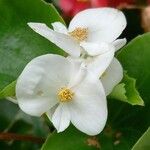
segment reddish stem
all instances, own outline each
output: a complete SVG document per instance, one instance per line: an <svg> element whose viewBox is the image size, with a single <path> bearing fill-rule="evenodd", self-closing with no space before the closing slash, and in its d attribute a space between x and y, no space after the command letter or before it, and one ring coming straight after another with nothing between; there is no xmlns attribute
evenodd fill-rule
<svg viewBox="0 0 150 150"><path fill-rule="evenodd" d="M43 138L41 138L29 135L23 135L12 133L0 133L0 140L4 140L8 141L13 140L23 141L27 141L37 143L44 143L45 139Z"/></svg>

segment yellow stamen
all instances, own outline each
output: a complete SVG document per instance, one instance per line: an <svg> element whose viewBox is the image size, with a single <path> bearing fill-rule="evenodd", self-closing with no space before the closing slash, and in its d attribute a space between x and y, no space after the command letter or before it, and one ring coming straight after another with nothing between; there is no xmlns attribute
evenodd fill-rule
<svg viewBox="0 0 150 150"><path fill-rule="evenodd" d="M73 99L74 93L68 88L65 87L61 88L58 92L58 97L61 103L62 102L67 102Z"/></svg>
<svg viewBox="0 0 150 150"><path fill-rule="evenodd" d="M79 27L77 28L71 32L69 32L70 36L71 36L76 40L79 42L86 40L88 37L88 29L87 28L83 28Z"/></svg>

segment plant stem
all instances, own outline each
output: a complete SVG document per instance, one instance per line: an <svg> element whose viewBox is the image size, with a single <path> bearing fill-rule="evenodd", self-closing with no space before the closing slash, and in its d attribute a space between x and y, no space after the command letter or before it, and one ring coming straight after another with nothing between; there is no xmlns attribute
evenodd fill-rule
<svg viewBox="0 0 150 150"><path fill-rule="evenodd" d="M37 137L30 135L23 135L12 133L0 133L0 140L4 140L8 141L13 140L23 141L27 141L37 143L44 143L45 139L43 138Z"/></svg>

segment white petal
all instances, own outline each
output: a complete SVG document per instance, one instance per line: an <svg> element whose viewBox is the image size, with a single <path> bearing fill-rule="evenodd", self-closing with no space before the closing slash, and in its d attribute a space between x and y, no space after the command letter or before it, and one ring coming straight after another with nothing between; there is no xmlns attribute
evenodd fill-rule
<svg viewBox="0 0 150 150"><path fill-rule="evenodd" d="M86 75L87 71L87 66L86 68L85 64L81 64L80 68L76 74L75 73L74 78L71 82L70 80L70 84L68 85L71 89L72 88L76 86L82 82Z"/></svg>
<svg viewBox="0 0 150 150"><path fill-rule="evenodd" d="M46 112L46 114L50 121L52 121L52 117L55 111L59 105L59 103L57 104L51 108L51 109Z"/></svg>
<svg viewBox="0 0 150 150"><path fill-rule="evenodd" d="M80 27L84 28L88 28L89 35L87 41L88 42L112 42L119 37L119 36L125 28L126 26L126 19L123 13L120 11L116 9L112 8L97 8L93 9L88 9L81 12L76 15L71 21L69 26L69 30L70 32L74 30L75 28Z"/></svg>
<svg viewBox="0 0 150 150"><path fill-rule="evenodd" d="M112 91L115 86L122 80L123 76L123 69L119 61L115 58L114 58L112 62L108 68L105 72L103 76L101 77L101 81L104 87L106 94L107 95L109 95Z"/></svg>
<svg viewBox="0 0 150 150"><path fill-rule="evenodd" d="M83 42L79 45L82 46L87 53L91 56L97 56L97 55L105 53L109 51L111 47L111 45L104 42L97 44L99 43L93 43Z"/></svg>
<svg viewBox="0 0 150 150"><path fill-rule="evenodd" d="M103 54L96 56L92 58L89 58L89 61L87 58L87 66L88 70L94 74L95 76L95 77L99 78L105 71L110 64L114 56L114 47L110 47L112 48L107 52Z"/></svg>
<svg viewBox="0 0 150 150"><path fill-rule="evenodd" d="M112 44L114 45L115 49L115 51L117 51L123 47L127 42L126 38L122 39L119 39L115 40Z"/></svg>
<svg viewBox="0 0 150 150"><path fill-rule="evenodd" d="M69 57L66 58L73 64L73 66L72 77L68 86L70 88L72 88L77 85L80 84L80 83L84 78L85 77L87 72L87 68L83 62L83 60L79 58L73 58L69 56Z"/></svg>
<svg viewBox="0 0 150 150"><path fill-rule="evenodd" d="M76 57L80 56L80 47L78 43L69 36L52 30L44 24L42 23L28 23L29 26L36 32L58 46L59 47L63 49L63 50L71 55Z"/></svg>
<svg viewBox="0 0 150 150"><path fill-rule="evenodd" d="M63 131L69 126L70 122L70 112L68 110L67 106L64 104L60 104L55 111L52 117L52 121L54 125L57 130L57 132L62 132Z"/></svg>
<svg viewBox="0 0 150 150"><path fill-rule="evenodd" d="M80 58L76 58L74 57L68 56L67 58L70 63L71 63L73 67L71 68L73 69L72 74L73 76L78 72L83 61L84 60Z"/></svg>
<svg viewBox="0 0 150 150"><path fill-rule="evenodd" d="M52 24L54 31L65 34L68 34L68 31L65 25L60 22L56 22L52 23Z"/></svg>
<svg viewBox="0 0 150 150"><path fill-rule="evenodd" d="M27 114L34 116L40 116L44 113L51 107L57 103L57 102L53 100L49 100L51 99L51 97L47 98L49 97L41 97L35 96L31 97L31 96L28 98L29 97L25 98L25 97L18 99L19 103L19 106L21 109L22 110Z"/></svg>
<svg viewBox="0 0 150 150"><path fill-rule="evenodd" d="M48 54L36 58L31 61L25 68L19 78L17 82L16 89L16 95L20 106L22 110L28 114L35 116L39 116L46 112L55 105L58 101L58 100L56 95L59 89L63 86L63 87L67 86L70 81L70 80L72 73L72 64L65 58L61 56L57 55Z"/></svg>
<svg viewBox="0 0 150 150"><path fill-rule="evenodd" d="M84 81L75 89L75 94L74 98L71 102L67 104L71 114L71 121L75 127L79 129L81 131L89 135L95 135L100 133L103 129L105 125L107 118L107 108L106 97L104 93L104 90L100 81L93 76L88 76L90 77L86 77Z"/></svg>

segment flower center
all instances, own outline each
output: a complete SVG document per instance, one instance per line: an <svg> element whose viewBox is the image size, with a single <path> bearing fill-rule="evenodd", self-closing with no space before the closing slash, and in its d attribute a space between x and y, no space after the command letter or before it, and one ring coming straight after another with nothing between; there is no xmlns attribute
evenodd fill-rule
<svg viewBox="0 0 150 150"><path fill-rule="evenodd" d="M61 88L58 92L58 97L61 103L62 102L67 102L73 99L74 94L69 88L65 87Z"/></svg>
<svg viewBox="0 0 150 150"><path fill-rule="evenodd" d="M69 35L73 37L73 38L79 42L86 40L88 36L88 29L87 28L83 28L79 27L77 28L71 32L69 32Z"/></svg>

